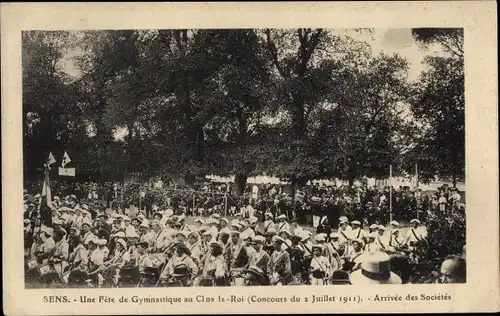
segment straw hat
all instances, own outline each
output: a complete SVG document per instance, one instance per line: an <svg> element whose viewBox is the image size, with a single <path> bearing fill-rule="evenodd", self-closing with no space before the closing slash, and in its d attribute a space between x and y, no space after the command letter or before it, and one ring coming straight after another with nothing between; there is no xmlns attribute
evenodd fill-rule
<svg viewBox="0 0 500 316"><path fill-rule="evenodd" d="M350 277L350 281L353 285L362 284L401 284L402 282L401 278L390 269L390 258L388 254L381 252L365 253L361 264L361 268L351 273Z"/></svg>

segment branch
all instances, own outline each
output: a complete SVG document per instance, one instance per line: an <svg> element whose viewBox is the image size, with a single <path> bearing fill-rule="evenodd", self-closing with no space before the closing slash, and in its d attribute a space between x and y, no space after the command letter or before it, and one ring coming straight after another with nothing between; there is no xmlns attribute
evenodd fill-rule
<svg viewBox="0 0 500 316"><path fill-rule="evenodd" d="M463 52L462 50L462 54L458 53L453 49L452 49L450 45L447 44L445 39L439 38L436 40L443 46L451 53L457 57L462 58L463 58Z"/></svg>
<svg viewBox="0 0 500 316"><path fill-rule="evenodd" d="M279 62L277 53L277 49L273 41L271 40L270 29L266 29L265 31L267 42L267 46L272 58L273 62L281 76L284 77L286 76L284 69L281 67Z"/></svg>

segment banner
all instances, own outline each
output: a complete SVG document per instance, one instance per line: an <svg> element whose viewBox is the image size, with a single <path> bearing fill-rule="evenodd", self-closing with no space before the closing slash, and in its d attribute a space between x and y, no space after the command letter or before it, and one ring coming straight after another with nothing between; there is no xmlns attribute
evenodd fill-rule
<svg viewBox="0 0 500 316"><path fill-rule="evenodd" d="M52 227L52 205L51 207L52 202L50 186L49 169L49 167L47 167L45 173L45 177L42 190L42 201L40 205L40 214L41 220L44 225L48 227Z"/></svg>
<svg viewBox="0 0 500 316"><path fill-rule="evenodd" d="M65 150L61 164L61 167L63 168L67 167L65 166L72 161L66 151Z"/></svg>
<svg viewBox="0 0 500 316"><path fill-rule="evenodd" d="M76 172L76 168L63 168L59 167L59 175L62 176L66 176L75 177Z"/></svg>

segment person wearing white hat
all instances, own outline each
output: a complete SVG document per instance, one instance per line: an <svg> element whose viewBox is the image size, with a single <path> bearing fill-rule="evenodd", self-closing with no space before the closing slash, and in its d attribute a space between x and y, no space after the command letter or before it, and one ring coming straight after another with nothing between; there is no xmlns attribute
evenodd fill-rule
<svg viewBox="0 0 500 316"><path fill-rule="evenodd" d="M278 236L279 236L283 239L282 248L282 249L286 251L291 247L292 243L290 239L290 238L292 235L290 232L290 231L284 229L278 232Z"/></svg>
<svg viewBox="0 0 500 316"><path fill-rule="evenodd" d="M376 223L372 224L369 227L369 232L371 233L375 232L375 234L378 230L378 224L374 224Z"/></svg>
<svg viewBox="0 0 500 316"><path fill-rule="evenodd" d="M388 245L389 239L387 236L386 232L386 228L385 226L380 224L381 225L377 225L376 236L375 240L375 244L379 247L380 247L381 251L388 250Z"/></svg>
<svg viewBox="0 0 500 316"><path fill-rule="evenodd" d="M392 251L399 251L403 248L405 239L402 235L401 237L400 231L397 227L396 229L393 229L389 238L389 250Z"/></svg>
<svg viewBox="0 0 500 316"><path fill-rule="evenodd" d="M200 243L201 261L204 265L206 262L206 260L208 260L210 256L210 244L217 241L215 239L211 234L212 234L208 228L203 227L202 230L204 230L202 233L202 238Z"/></svg>
<svg viewBox="0 0 500 316"><path fill-rule="evenodd" d="M211 280L213 276L215 278L212 285L219 286L225 286L227 283L226 279L227 271L226 267L225 260L222 254L222 247L219 242L214 241L209 244L209 248L204 265L201 276L202 279L206 279L208 276ZM195 282L198 283L199 281Z"/></svg>
<svg viewBox="0 0 500 316"><path fill-rule="evenodd" d="M249 235L249 234L244 232L240 235L240 239L242 240L244 247L248 256L249 258L255 250L252 246L252 241L254 236Z"/></svg>
<svg viewBox="0 0 500 316"><path fill-rule="evenodd" d="M82 241L85 245L87 243L89 239L96 237L92 232L91 230L92 224L91 220L88 218L84 218L81 223L81 231Z"/></svg>
<svg viewBox="0 0 500 316"><path fill-rule="evenodd" d="M246 248L241 237L242 235L245 239L245 234L235 231L231 231L231 244L229 252L229 267L231 271L237 271L242 269L247 265L249 260L249 256Z"/></svg>
<svg viewBox="0 0 500 316"><path fill-rule="evenodd" d="M396 221L394 220L390 222L391 229L393 230L399 228L400 224Z"/></svg>
<svg viewBox="0 0 500 316"><path fill-rule="evenodd" d="M268 266L271 260L271 256L267 252L263 250L263 245L265 241L265 237L258 235L260 236L255 236L252 240L252 246L254 250L250 256L249 261L249 266L256 266L262 270L264 275L267 276Z"/></svg>
<svg viewBox="0 0 500 316"><path fill-rule="evenodd" d="M239 222L238 223L238 230L240 233L244 232L247 228L248 227L248 223L245 221L241 221Z"/></svg>
<svg viewBox="0 0 500 316"><path fill-rule="evenodd" d="M254 216L250 216L248 219L249 225L255 233L257 229L256 226L257 224L259 219L258 218Z"/></svg>
<svg viewBox="0 0 500 316"><path fill-rule="evenodd" d="M339 240L341 244L346 244L350 241L352 234L352 229L349 225L348 221L346 217L341 217L338 231L339 235Z"/></svg>
<svg viewBox="0 0 500 316"><path fill-rule="evenodd" d="M412 219L409 223L413 225L412 226L408 231L405 239L404 244L408 245L409 250L413 251L416 250L416 247L418 243L426 243L427 241L426 239L427 235L423 228L422 228L418 226L422 223L417 219Z"/></svg>
<svg viewBox="0 0 500 316"><path fill-rule="evenodd" d="M213 213L211 216L214 218L218 220L220 220L221 217L219 213Z"/></svg>
<svg viewBox="0 0 500 316"><path fill-rule="evenodd" d="M245 235L252 239L256 235L254 229L251 227L255 227L255 225L257 218L253 217L254 218L250 218L244 222L248 222L248 226L246 228L243 232Z"/></svg>
<svg viewBox="0 0 500 316"><path fill-rule="evenodd" d="M105 239L99 239L97 242L99 249L103 252L104 258L104 260L107 260L108 257L110 252L108 247L107 246L107 240Z"/></svg>
<svg viewBox="0 0 500 316"><path fill-rule="evenodd" d="M164 259L163 253L168 247L172 241L172 236L170 231L162 227L159 221L154 220L151 224L153 233L154 233L154 238L151 247L151 255L159 260ZM160 256L162 258L156 258Z"/></svg>
<svg viewBox="0 0 500 316"><path fill-rule="evenodd" d="M99 239L96 237L88 240L88 252L89 252L88 271L90 273L95 272L102 269L104 265L105 256L103 252L99 247ZM98 275L94 274L91 279L94 279L94 281L98 281L99 284L102 284L103 279L102 278L102 274L100 278Z"/></svg>
<svg viewBox="0 0 500 316"><path fill-rule="evenodd" d="M312 256L312 246L313 244L311 240L311 233L307 230L302 230L298 232L294 235L300 237L300 242L299 240L298 246L303 252L304 253L304 257L309 258Z"/></svg>
<svg viewBox="0 0 500 316"><path fill-rule="evenodd" d="M180 244L176 244L175 249L175 253L169 261L168 261L160 275L160 279L167 279L171 277L175 277L185 286L191 286L194 279L197 276L199 269L197 265L191 256L192 255L188 247L182 243Z"/></svg>
<svg viewBox="0 0 500 316"><path fill-rule="evenodd" d="M68 264L67 260L69 259L69 246L68 242L64 239L65 233L61 230L55 230L54 233L53 239L55 243L53 250L50 257L48 261L53 264L55 270L61 275L64 269Z"/></svg>
<svg viewBox="0 0 500 316"><path fill-rule="evenodd" d="M139 226L138 231L140 236L139 238L139 242L147 242L150 248L152 244L154 239L155 239L155 235L153 231L151 230L150 229L148 220L144 220Z"/></svg>
<svg viewBox="0 0 500 316"><path fill-rule="evenodd" d="M209 226L209 229L211 233L211 236L216 240L219 233L218 227L219 223L219 222L217 219L213 218L209 219L207 219L206 222Z"/></svg>
<svg viewBox="0 0 500 316"><path fill-rule="evenodd" d="M75 225L80 231L82 228L82 224L83 220L82 209L78 207L75 207L74 210L75 213L73 219L73 225Z"/></svg>
<svg viewBox="0 0 500 316"><path fill-rule="evenodd" d="M291 276L292 276L290 256L288 252L282 249L282 245L284 241L281 237L277 236L273 236L273 241L275 249L271 256L271 261L269 267L270 285L285 285L291 281Z"/></svg>
<svg viewBox="0 0 500 316"><path fill-rule="evenodd" d="M312 246L313 256L310 265L310 279L311 285L325 285L327 280L331 274L331 265L329 259L323 255L323 245L317 244Z"/></svg>
<svg viewBox="0 0 500 316"><path fill-rule="evenodd" d="M276 224L276 228L278 232L284 230L290 231L290 226L288 222L286 220L286 215L284 214L282 214L275 218L279 222Z"/></svg>
<svg viewBox="0 0 500 316"><path fill-rule="evenodd" d="M265 219L263 225L263 233L265 234L270 229L275 229L275 224L273 220L273 214L270 212L266 212L264 215Z"/></svg>
<svg viewBox="0 0 500 316"><path fill-rule="evenodd" d="M363 261L360 265L361 268L351 273L350 277L350 281L352 285L375 284L402 284L401 278L398 275L391 271L390 264L390 258L388 254L381 252L372 252L364 255Z"/></svg>
<svg viewBox="0 0 500 316"><path fill-rule="evenodd" d="M365 252L377 252L381 250L381 247L375 242L377 238L378 233L377 232L373 232L369 234L368 234L366 239L367 239L364 249Z"/></svg>
<svg viewBox="0 0 500 316"><path fill-rule="evenodd" d="M354 220L351 222L352 228L350 235L351 234L350 238L353 239L365 239L366 235L366 232L361 228L361 224L358 220Z"/></svg>
<svg viewBox="0 0 500 316"><path fill-rule="evenodd" d="M124 254L123 257L123 261L121 265L122 266L123 266L127 265L135 260L137 260L138 256L137 248L137 244L139 241L139 236L137 233L133 232L130 235L126 236L127 242L127 250Z"/></svg>
<svg viewBox="0 0 500 316"><path fill-rule="evenodd" d="M363 248L364 242L360 239L355 239L353 240L352 241L352 246L347 248L345 253L343 254L342 258L344 259L344 263L343 270L349 271L353 271L356 270L363 259L362 254L363 256Z"/></svg>
<svg viewBox="0 0 500 316"><path fill-rule="evenodd" d="M187 246L189 250L191 253L191 257L199 269L203 268L202 267L201 256L202 258L202 251L200 247L200 240L199 242L200 237L198 233L194 231L188 233Z"/></svg>
<svg viewBox="0 0 500 316"><path fill-rule="evenodd" d="M333 232L329 234L330 239L328 243L328 247L330 247L332 251L332 253L336 253L339 255L341 255L340 244L339 237L339 233L337 232Z"/></svg>

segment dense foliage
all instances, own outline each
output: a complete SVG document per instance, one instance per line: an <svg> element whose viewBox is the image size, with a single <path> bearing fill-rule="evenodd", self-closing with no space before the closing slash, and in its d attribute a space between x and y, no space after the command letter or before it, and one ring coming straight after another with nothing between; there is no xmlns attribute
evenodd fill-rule
<svg viewBox="0 0 500 316"><path fill-rule="evenodd" d="M324 29L240 29L236 30L183 29L179 30L137 30L62 32L33 31L23 32L23 94L25 178L37 175L50 150L71 146L79 175L92 175L97 180L121 178L126 171L164 178L183 177L189 181L208 174L236 175L236 184L240 193L249 175L267 173L299 184L314 178L338 177L352 181L362 176L386 177L389 164L400 170L419 162L423 175L460 178L464 170L464 133L463 60L460 56L463 34L455 30L434 33L428 30L414 30L415 38L427 45L443 45L446 55L427 58L428 69L415 85L407 81L408 61L397 55L372 54L369 46L342 33ZM71 77L63 70L71 53L79 72ZM411 110L417 120L406 123L399 118L405 106Z"/></svg>

